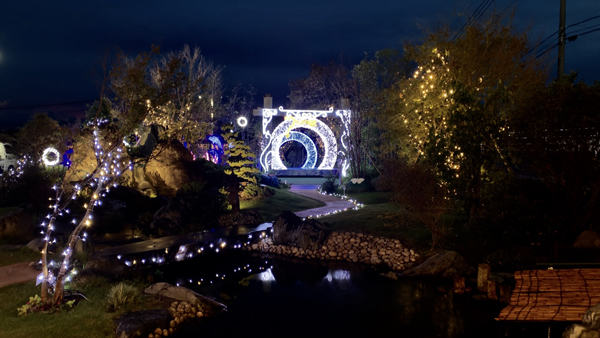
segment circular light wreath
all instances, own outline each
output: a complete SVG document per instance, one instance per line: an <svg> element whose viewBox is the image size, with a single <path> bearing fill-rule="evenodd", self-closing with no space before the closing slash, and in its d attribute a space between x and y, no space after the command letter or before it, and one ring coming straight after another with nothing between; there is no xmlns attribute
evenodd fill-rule
<svg viewBox="0 0 600 338"><path fill-rule="evenodd" d="M286 134L282 141L281 145L292 141L296 141L303 145L307 152L307 158L301 168L306 169L314 169L317 161L317 149L313 141L306 134L299 132L294 131L290 131L289 138Z"/></svg>
<svg viewBox="0 0 600 338"><path fill-rule="evenodd" d="M45 166L54 166L58 164L60 160L60 156L59 151L52 147L47 147L44 151L42 155L42 160ZM49 156L49 155L53 155L54 156L54 160L52 160Z"/></svg>
<svg viewBox="0 0 600 338"><path fill-rule="evenodd" d="M323 142L324 151L323 160L317 169L333 169L337 159L337 144L335 136L329 127L322 121L314 119L316 125L304 124L299 127L314 131L322 140ZM287 168L282 162L279 153L279 149L283 143L283 140L289 129L292 125L292 120L285 120L274 129L272 136L273 141L270 158L272 170L286 170Z"/></svg>
<svg viewBox="0 0 600 338"><path fill-rule="evenodd" d="M248 123L247 117L241 116L237 118L237 122L238 126L242 127L246 127Z"/></svg>

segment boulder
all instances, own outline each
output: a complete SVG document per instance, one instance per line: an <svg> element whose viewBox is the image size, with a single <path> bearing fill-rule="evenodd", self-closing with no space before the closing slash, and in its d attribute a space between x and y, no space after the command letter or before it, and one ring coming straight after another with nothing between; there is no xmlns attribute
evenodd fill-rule
<svg viewBox="0 0 600 338"><path fill-rule="evenodd" d="M82 135L82 136L73 146L73 153L71 156L71 165L66 172L64 180L67 182L74 182L83 180L93 172L97 165L96 157L95 156L94 143L91 135L89 133Z"/></svg>
<svg viewBox="0 0 600 338"><path fill-rule="evenodd" d="M45 243L43 239L44 238L36 238L27 243L26 247L31 250L36 252L40 252L41 254L41 251Z"/></svg>
<svg viewBox="0 0 600 338"><path fill-rule="evenodd" d="M600 332L596 330L589 329L582 325L578 324L572 324L564 330L562 337L565 338L600 338Z"/></svg>
<svg viewBox="0 0 600 338"><path fill-rule="evenodd" d="M276 245L284 245L293 246L304 249L315 250L321 248L327 237L328 233L327 228L318 221L314 219L303 220L290 211L284 211L275 221L273 224L273 232L274 230L273 243Z"/></svg>
<svg viewBox="0 0 600 338"><path fill-rule="evenodd" d="M585 230L578 236L573 245L575 248L586 249L600 249L600 235L594 231L590 230Z"/></svg>
<svg viewBox="0 0 600 338"><path fill-rule="evenodd" d="M433 276L449 278L458 278L471 273L471 268L463 257L458 254L457 252L444 250L440 250L431 256L421 264L402 273L407 276Z"/></svg>
<svg viewBox="0 0 600 338"><path fill-rule="evenodd" d="M590 329L596 330L600 330L600 303L599 303L587 310L583 317L582 316L582 320L581 324L587 328Z"/></svg>
<svg viewBox="0 0 600 338"><path fill-rule="evenodd" d="M200 306L205 311L209 313L217 313L226 310L226 306L209 298L184 287L176 286L166 283L154 283L143 291L148 294L152 294L177 300L186 301L194 306Z"/></svg>
<svg viewBox="0 0 600 338"><path fill-rule="evenodd" d="M34 232L35 228L34 218L31 215L25 208L18 208L0 217L0 238L4 238L27 239L31 238Z"/></svg>
<svg viewBox="0 0 600 338"><path fill-rule="evenodd" d="M170 315L168 309L155 309L151 310L137 311L123 314L119 318L115 320L116 324L115 335L118 338L129 338L140 337L147 338L157 327L164 328L169 328Z"/></svg>
<svg viewBox="0 0 600 338"><path fill-rule="evenodd" d="M180 142L176 141L160 144L155 147L144 169L145 177L157 191L159 195L164 195L170 197L174 197L177 191L183 187L186 183L194 181L193 174L189 172L186 164L193 161L193 156Z"/></svg>

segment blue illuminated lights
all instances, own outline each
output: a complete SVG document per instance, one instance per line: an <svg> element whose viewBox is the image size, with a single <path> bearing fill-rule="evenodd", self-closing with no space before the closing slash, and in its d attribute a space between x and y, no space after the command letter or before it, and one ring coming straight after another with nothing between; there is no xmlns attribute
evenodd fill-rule
<svg viewBox="0 0 600 338"><path fill-rule="evenodd" d="M296 141L300 143L306 149L307 153L307 158L305 162L301 167L304 169L314 169L317 161L317 149L313 141L306 134L299 132L294 131L290 131L289 135L284 135L284 136L281 142L281 145L291 141Z"/></svg>

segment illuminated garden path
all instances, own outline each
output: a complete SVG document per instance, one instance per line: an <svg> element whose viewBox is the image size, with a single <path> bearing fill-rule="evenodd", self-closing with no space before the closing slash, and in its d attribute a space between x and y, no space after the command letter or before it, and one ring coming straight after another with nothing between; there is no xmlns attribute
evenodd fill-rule
<svg viewBox="0 0 600 338"><path fill-rule="evenodd" d="M315 190L301 189L296 189L292 188L290 192L325 203L326 205L322 207L311 209L295 212L296 216L304 218L309 217L317 217L352 209L356 207L355 203L338 197L319 193Z"/></svg>

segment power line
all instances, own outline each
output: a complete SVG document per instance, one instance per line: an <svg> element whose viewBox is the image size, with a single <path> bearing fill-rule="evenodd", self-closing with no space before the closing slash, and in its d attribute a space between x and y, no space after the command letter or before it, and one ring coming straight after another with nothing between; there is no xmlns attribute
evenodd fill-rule
<svg viewBox="0 0 600 338"><path fill-rule="evenodd" d="M486 3L492 2L495 0L482 0L482 1L473 13L461 28L455 35L452 40L456 39L462 35L463 31L474 19L474 18Z"/></svg>
<svg viewBox="0 0 600 338"><path fill-rule="evenodd" d="M574 41L579 36L581 36L589 34L598 31L600 31L600 27L587 31L579 34L573 35L566 37L566 42L568 43ZM536 59L540 57L546 53L550 51L555 47L558 46L558 43L554 44L554 45L535 56ZM592 27L599 26L600 24L592 26Z"/></svg>
<svg viewBox="0 0 600 338"><path fill-rule="evenodd" d="M489 7L495 0L490 0L492 1L488 2L487 6L480 12L479 16L475 19L476 21L480 19L487 10Z"/></svg>
<svg viewBox="0 0 600 338"><path fill-rule="evenodd" d="M558 30L553 33L547 37L535 46L531 48L531 49L527 51L526 55L537 49L548 40L555 36L560 31ZM573 24L568 25L564 28L566 29L571 27L576 26L589 21L600 18L600 15L596 15L598 16L591 17ZM591 27L595 27L597 25L595 25ZM550 48L554 48L556 46L554 46ZM543 49L546 47L542 48Z"/></svg>

